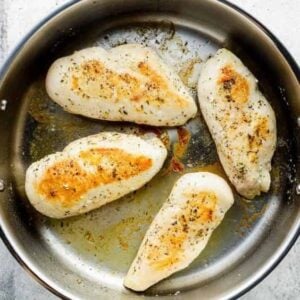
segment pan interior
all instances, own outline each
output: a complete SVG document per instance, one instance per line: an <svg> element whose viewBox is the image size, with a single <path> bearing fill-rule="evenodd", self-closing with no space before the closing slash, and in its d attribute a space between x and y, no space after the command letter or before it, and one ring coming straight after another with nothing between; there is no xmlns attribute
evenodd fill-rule
<svg viewBox="0 0 300 300"><path fill-rule="evenodd" d="M26 91L22 96L22 112L16 126L14 145L15 151L11 163L13 167L15 187L19 201L18 205L28 220L28 227L57 269L61 268L65 270L61 276L77 284L79 289L87 288L91 282L102 287L127 293L122 286L122 281L135 255L147 228L169 194L175 181L184 173L204 170L213 172L222 176L228 181L219 162L214 144L200 113L183 127L183 131L190 135L190 140L183 152L178 151L178 136L182 130L177 128L154 128L126 123L102 122L66 113L49 98L45 90L44 82L47 69L51 61L48 61L32 79ZM24 174L29 164L51 153L62 150L70 141L103 131L133 132L141 135L147 132L152 132L162 138L168 146L169 150L168 158L163 168L157 176L143 188L99 209L83 215L62 220L49 219L40 215L29 205L24 193ZM290 133L287 127L288 116L278 95L267 81L262 80L263 91L276 113L278 128L278 144L273 160L271 190L252 201L244 199L235 193L235 203L213 235L204 251L188 268L174 275L146 291L144 295L157 295L174 294L210 282L226 273L253 252L267 235L274 221L278 216L283 204L283 197L288 193L293 171L290 162L293 158L290 152ZM58 46L52 59L86 47L97 45L107 48L127 43L140 43L154 48L178 72L185 84L189 86L196 100L195 85L202 63L220 47L224 46L224 42L204 34L202 30L183 24L170 17L150 21L144 20L130 23L127 17L118 20L118 24L104 29L96 25L88 30L76 33L70 42ZM182 168L181 172L171 167L175 157ZM261 74L258 67L252 70L258 78Z"/></svg>

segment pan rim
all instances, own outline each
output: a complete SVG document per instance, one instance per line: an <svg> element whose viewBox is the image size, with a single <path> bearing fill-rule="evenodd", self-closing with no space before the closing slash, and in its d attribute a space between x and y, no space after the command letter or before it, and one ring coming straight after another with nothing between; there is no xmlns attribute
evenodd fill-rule
<svg viewBox="0 0 300 300"><path fill-rule="evenodd" d="M286 242L282 249L277 250L278 253L273 254L270 261L261 266L260 271L249 277L243 285L234 292L228 292L227 299L237 299L249 291L266 278L279 264L288 253L297 240L300 235L300 224L299 224L290 240ZM226 0L218 0L218 2L234 10L251 22L260 30L274 43L274 47L282 54L298 81L300 83L300 67L293 57L279 39L263 24L251 15L236 5ZM10 65L26 43L38 30L50 20L64 10L80 2L80 0L71 0L66 3L53 10L53 11L40 21L24 36L10 52L0 68L0 80L2 80ZM34 271L29 262L15 250L13 244L5 234L3 229L0 223L0 237L12 255L23 268L39 283L55 295L63 299L71 299L64 293L51 285L47 280L42 278L38 271Z"/></svg>

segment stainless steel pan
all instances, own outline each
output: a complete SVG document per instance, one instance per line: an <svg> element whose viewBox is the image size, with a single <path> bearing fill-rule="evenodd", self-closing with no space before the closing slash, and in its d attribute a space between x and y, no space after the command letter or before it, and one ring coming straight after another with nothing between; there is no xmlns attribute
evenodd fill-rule
<svg viewBox="0 0 300 300"><path fill-rule="evenodd" d="M0 95L0 131L1 135L0 154L0 214L1 236L17 260L46 287L62 298L101 299L135 299L141 296L123 288L122 280L150 222L171 189L172 185L179 174L168 169L173 149L172 145L177 139L177 129L164 129L159 133L168 134L171 143L169 159L161 172L143 189L111 204L85 215L61 221L51 220L40 215L29 205L24 193L24 172L29 164L45 155L61 149L71 140L104 130L141 131L135 125L95 121L66 113L47 97L44 86L45 72L54 59L78 49L94 45L109 47L128 42L139 42L155 47L179 72L184 80L190 79L191 69L201 67L201 62L220 47L227 47L237 54L259 79L261 88L271 103L276 113L278 126L278 146L273 160L272 185L270 192L248 202L237 195L235 203L222 224L214 234L206 249L189 268L158 284L141 295L150 297L158 296L171 299L175 293L181 299L224 299L237 297L252 287L271 271L288 251L298 236L300 225L300 193L299 142L300 108L299 69L288 53L270 32L242 11L223 1L195 0L150 0L86 0L72 2L55 12L35 28L23 41L1 70ZM181 159L186 172L197 170L209 170L222 174L214 145L200 114L185 126L191 134L191 140L185 156ZM192 91L195 86L189 81Z"/></svg>

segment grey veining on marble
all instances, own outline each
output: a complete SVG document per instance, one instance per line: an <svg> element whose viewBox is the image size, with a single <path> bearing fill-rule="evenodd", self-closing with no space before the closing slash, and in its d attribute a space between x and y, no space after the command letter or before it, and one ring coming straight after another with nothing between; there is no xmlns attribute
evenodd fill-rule
<svg viewBox="0 0 300 300"><path fill-rule="evenodd" d="M298 63L300 63L300 0L230 0L235 4L243 8L248 12L253 15L270 29L283 43L287 47ZM23 35L31 29L39 20L45 16L56 7L66 2L66 0L0 0L0 65ZM277 268L262 282L252 290L240 299L246 300L295 300L300 299L300 239L297 242ZM58 299L40 285L19 265L6 248L0 239L0 300L23 300L27 299L34 300L46 300Z"/></svg>
<svg viewBox="0 0 300 300"><path fill-rule="evenodd" d="M7 18L6 11L5 13L6 7L4 1L5 0L0 0L0 64L1 64L5 57L7 48L6 42L7 40L7 27L6 22Z"/></svg>

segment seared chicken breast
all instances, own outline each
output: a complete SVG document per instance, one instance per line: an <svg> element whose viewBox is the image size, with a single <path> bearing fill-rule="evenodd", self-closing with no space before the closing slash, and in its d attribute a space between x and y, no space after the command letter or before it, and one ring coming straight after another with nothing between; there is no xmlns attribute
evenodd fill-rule
<svg viewBox="0 0 300 300"><path fill-rule="evenodd" d="M33 163L27 170L25 184L26 193L31 204L41 213L52 218L62 218L77 215L92 210L121 197L141 187L150 180L160 170L167 155L167 150L161 141L155 137L142 138L132 135L110 132L106 132L86 137L72 142L61 152L49 155L39 161Z"/></svg>
<svg viewBox="0 0 300 300"><path fill-rule="evenodd" d="M234 201L233 195L230 188L226 182L220 177L211 173L203 172L191 173L182 176L175 184L168 199L155 217L146 234L124 281L124 285L129 288L136 291L142 291L174 273L187 267L201 252L205 247L214 229L219 225L228 209L230 208Z"/></svg>
<svg viewBox="0 0 300 300"><path fill-rule="evenodd" d="M276 147L276 124L275 115L272 108L264 96L258 88L257 81L254 76L233 53L225 49L220 49L215 56L207 61L203 67L199 80L198 87L198 95L201 111L215 142L219 157L224 169L230 180L240 194L245 197L251 199L263 192L268 192L271 180L270 176L271 164L271 160Z"/></svg>
<svg viewBox="0 0 300 300"><path fill-rule="evenodd" d="M196 105L188 90L174 71L164 63L153 49L136 44L127 44L108 50L98 47L89 48L76 52L72 55L56 60L49 69L46 80L46 89L51 98L69 112L97 119L116 121L127 121L156 126L176 126L184 124L187 120L195 116L197 109Z"/></svg>

